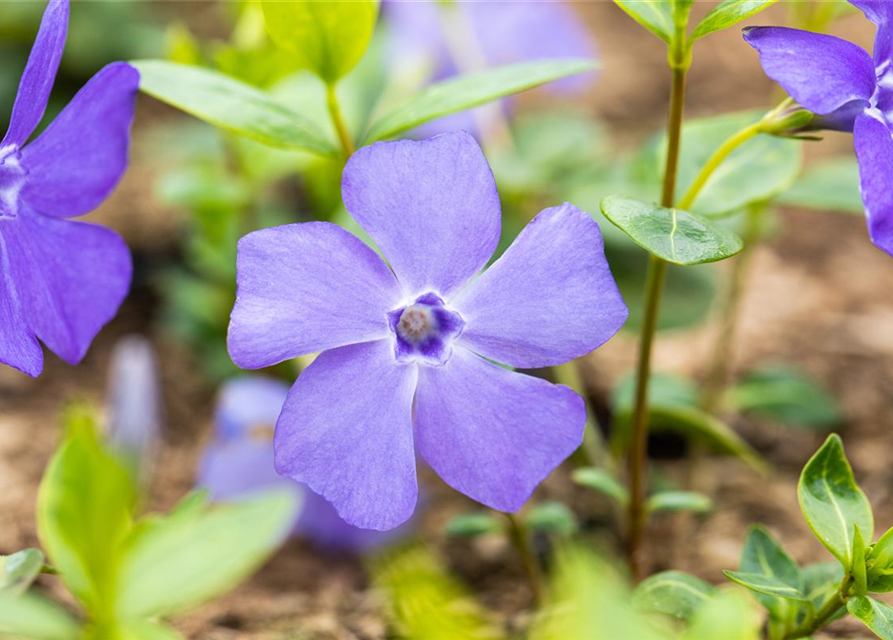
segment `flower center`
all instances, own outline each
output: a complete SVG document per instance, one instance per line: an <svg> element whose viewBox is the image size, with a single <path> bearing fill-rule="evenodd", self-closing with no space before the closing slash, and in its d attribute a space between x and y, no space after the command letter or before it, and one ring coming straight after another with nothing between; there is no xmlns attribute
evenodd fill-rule
<svg viewBox="0 0 893 640"><path fill-rule="evenodd" d="M452 353L451 343L463 330L465 322L458 314L448 309L436 294L428 293L416 299L413 303L388 313L389 325L395 337L395 358L400 362L418 362L435 366L443 365L448 361Z"/></svg>
<svg viewBox="0 0 893 640"><path fill-rule="evenodd" d="M21 156L16 146L10 145L0 149L0 219L17 217L19 194L24 185L27 173L21 163Z"/></svg>

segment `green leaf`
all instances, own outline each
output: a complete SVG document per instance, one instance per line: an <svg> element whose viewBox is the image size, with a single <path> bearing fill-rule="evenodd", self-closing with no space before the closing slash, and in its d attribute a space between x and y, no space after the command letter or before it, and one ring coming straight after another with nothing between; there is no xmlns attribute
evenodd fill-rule
<svg viewBox="0 0 893 640"><path fill-rule="evenodd" d="M174 629L165 625L144 620L126 622L121 636L127 640L184 640L184 637Z"/></svg>
<svg viewBox="0 0 893 640"><path fill-rule="evenodd" d="M564 504L555 500L538 504L531 508L526 517L526 523L532 530L563 535L572 535L580 528L574 513Z"/></svg>
<svg viewBox="0 0 893 640"><path fill-rule="evenodd" d="M0 594L17 595L25 592L40 573L44 562L44 555L39 549L30 548L12 554L8 556L0 556Z"/></svg>
<svg viewBox="0 0 893 640"><path fill-rule="evenodd" d="M645 507L648 512L671 511L689 511L699 513L709 512L714 506L710 498L700 493L685 491L663 491L655 494L649 497L645 503Z"/></svg>
<svg viewBox="0 0 893 640"><path fill-rule="evenodd" d="M663 0L615 0L616 4L636 21L661 39L668 43L670 42L674 33L674 20L672 3Z"/></svg>
<svg viewBox="0 0 893 640"><path fill-rule="evenodd" d="M867 582L866 557L866 544L859 527L856 523L854 527L852 559L853 557L851 573L854 585L854 592L858 595L863 595L868 591Z"/></svg>
<svg viewBox="0 0 893 640"><path fill-rule="evenodd" d="M867 576L869 592L884 593L893 591L893 527L882 535L872 547L867 559L868 572Z"/></svg>
<svg viewBox="0 0 893 640"><path fill-rule="evenodd" d="M120 544L131 528L132 510L137 496L129 474L114 457L104 450L97 437L95 421L89 410L83 407L73 407L68 410L66 417L67 439L50 461L40 486L37 510L37 523L42 546L68 588L95 617L101 617L113 601L114 581Z"/></svg>
<svg viewBox="0 0 893 640"><path fill-rule="evenodd" d="M0 635L4 638L8 636L26 638L30 640L75 640L81 636L79 626L73 618L61 608L42 598L29 594L14 596L3 593L0 597Z"/></svg>
<svg viewBox="0 0 893 640"><path fill-rule="evenodd" d="M729 390L727 400L739 411L779 422L811 429L825 430L840 425L845 418L837 401L831 394L802 372L789 366L779 365L764 367L749 373Z"/></svg>
<svg viewBox="0 0 893 640"><path fill-rule="evenodd" d="M377 121L366 135L364 144L393 137L400 133L440 117L461 111L556 80L596 69L598 65L595 61L582 59L551 59L519 63L459 76L430 86Z"/></svg>
<svg viewBox="0 0 893 640"><path fill-rule="evenodd" d="M270 491L242 502L214 507L200 514L194 507L168 517L150 517L138 524L126 542L120 568L117 614L123 618L163 616L186 610L208 601L230 590L259 567L276 549L286 537L294 521L298 505L291 491Z"/></svg>
<svg viewBox="0 0 893 640"><path fill-rule="evenodd" d="M695 28L690 37L690 42L716 31L728 28L740 22L774 4L778 0L724 0L709 13Z"/></svg>
<svg viewBox="0 0 893 640"><path fill-rule="evenodd" d="M884 640L893 640L893 607L866 596L855 596L847 601L847 610L855 617L864 623L871 631Z"/></svg>
<svg viewBox="0 0 893 640"><path fill-rule="evenodd" d="M800 207L824 211L835 211L860 215L864 215L864 207L860 192L860 183L858 163L854 157L831 159L807 168L794 185L780 194L778 198L779 203Z"/></svg>
<svg viewBox="0 0 893 640"><path fill-rule="evenodd" d="M599 492L613 499L621 505L627 504L628 500L628 493L624 486L608 472L594 467L579 468L573 472L573 479L576 483Z"/></svg>
<svg viewBox="0 0 893 640"><path fill-rule="evenodd" d="M374 30L379 4L377 0L354 0L348 2L309 0L271 0L261 2L267 28L272 40L281 48L297 56L301 63L329 83L333 83L341 78L356 66L368 47Z"/></svg>
<svg viewBox="0 0 893 640"><path fill-rule="evenodd" d="M338 155L335 147L319 133L311 122L288 109L265 92L215 71L161 60L142 60L131 62L140 72L140 89L153 97L225 130L244 136L273 147L308 151L321 155Z"/></svg>
<svg viewBox="0 0 893 640"><path fill-rule="evenodd" d="M757 640L761 637L759 617L755 616L748 600L742 594L731 591L719 593L698 610L693 617L688 628L682 636L682 640Z"/></svg>
<svg viewBox="0 0 893 640"><path fill-rule="evenodd" d="M715 587L700 579L679 571L667 571L653 575L641 582L634 592L633 602L636 607L649 611L665 614L681 620L687 620L716 593Z"/></svg>
<svg viewBox="0 0 893 640"><path fill-rule="evenodd" d="M773 577L756 573L750 573L727 571L723 571L724 575L734 582L757 593L793 600L807 602L808 598L799 589Z"/></svg>
<svg viewBox="0 0 893 640"><path fill-rule="evenodd" d="M843 570L839 562L817 562L803 567L802 572L804 583L804 592L811 600L815 609L818 610L837 589L843 578Z"/></svg>
<svg viewBox="0 0 893 640"><path fill-rule="evenodd" d="M810 528L822 544L839 560L847 571L852 567L853 525L857 525L868 539L872 538L874 529L872 509L868 500L856 483L839 436L832 434L812 458L808 461L801 474L798 486L798 495L801 509Z"/></svg>
<svg viewBox="0 0 893 640"><path fill-rule="evenodd" d="M760 526L752 526L749 530L742 553L739 569L743 573L764 575L796 588L809 598L809 593L805 587L805 581L799 567L767 530ZM798 607L792 604L790 600L758 592L754 592L756 597L777 623L786 623L795 615Z"/></svg>
<svg viewBox="0 0 893 640"><path fill-rule="evenodd" d="M742 250L743 242L735 233L702 216L680 209L671 209L621 196L608 196L601 202L601 209L605 216L639 245L654 255L668 262L683 265L693 265L719 261L734 255Z"/></svg>
<svg viewBox="0 0 893 640"><path fill-rule="evenodd" d="M473 538L488 534L501 533L505 532L505 526L504 522L493 515L486 513L475 512L471 513L461 514L450 519L445 528L446 534L454 537Z"/></svg>

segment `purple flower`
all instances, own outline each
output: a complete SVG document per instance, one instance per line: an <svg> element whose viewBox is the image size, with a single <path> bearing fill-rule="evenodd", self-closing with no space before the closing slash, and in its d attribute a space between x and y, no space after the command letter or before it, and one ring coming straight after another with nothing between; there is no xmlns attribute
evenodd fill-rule
<svg viewBox="0 0 893 640"><path fill-rule="evenodd" d="M394 532L385 533L356 528L343 521L328 502L295 482L276 473L274 466L272 430L288 394L289 386L276 379L260 376L250 376L227 382L221 390L215 417L216 428L214 438L205 451L199 469L198 485L208 490L212 499L224 501L241 499L257 491L281 486L293 491L303 500L303 507L295 523L295 531L307 537L319 546L331 550L364 552L372 550L394 539Z"/></svg>
<svg viewBox="0 0 893 640"><path fill-rule="evenodd" d="M67 0L50 0L21 80L8 131L0 144L0 361L35 377L43 370L43 355L38 339L64 360L73 365L82 359L96 333L114 316L130 287L131 259L123 240L110 230L90 224L72 222L65 219L85 214L96 208L113 189L126 168L130 129L139 77L135 69L124 63L110 64L93 77L40 136L25 145L43 116L64 46L70 7Z"/></svg>
<svg viewBox="0 0 893 640"><path fill-rule="evenodd" d="M833 36L781 27L757 27L745 29L745 40L759 51L761 63L767 75L777 82L801 105L819 116L814 122L821 128L853 132L855 149L860 169L861 191L872 243L893 256L893 126L893 4L885 0L850 0L878 27L873 57L857 45Z"/></svg>
<svg viewBox="0 0 893 640"><path fill-rule="evenodd" d="M500 236L500 203L493 175L475 139L460 131L426 140L377 143L355 153L345 168L341 187L346 208L378 245L390 267L363 242L336 225L320 222L286 225L249 234L238 243L237 296L227 343L234 362L244 368L262 368L304 354L323 351L293 385L275 428L276 469L329 499L347 522L365 528L390 529L411 517L417 499L416 450L451 487L496 510L519 510L540 481L580 445L585 421L584 402L571 389L498 367L487 360L527 368L551 366L588 353L609 339L623 324L628 314L608 267L598 224L570 203L541 212L497 261L476 279L493 254Z"/></svg>

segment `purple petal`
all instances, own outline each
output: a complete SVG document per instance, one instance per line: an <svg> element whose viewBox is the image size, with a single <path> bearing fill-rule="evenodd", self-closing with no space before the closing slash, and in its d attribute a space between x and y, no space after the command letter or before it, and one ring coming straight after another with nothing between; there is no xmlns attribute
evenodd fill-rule
<svg viewBox="0 0 893 640"><path fill-rule="evenodd" d="M311 491L306 491L302 510L297 526L299 533L306 537L319 547L327 550L364 553L385 545L406 534L411 527L412 520L397 528L387 531L378 531L360 528L349 525L340 517L334 507L322 497Z"/></svg>
<svg viewBox="0 0 893 640"><path fill-rule="evenodd" d="M0 362L13 367L33 377L39 376L43 367L43 356L41 347L24 319L19 298L14 283L11 278L10 257L3 233L6 226L13 223L0 221Z"/></svg>
<svg viewBox="0 0 893 640"><path fill-rule="evenodd" d="M449 303L467 323L458 343L486 357L515 366L532 368L562 363L590 352L612 337L626 321L628 312L605 259L602 237L598 226L589 215L568 204L542 211L522 232L500 259Z"/></svg>
<svg viewBox="0 0 893 640"><path fill-rule="evenodd" d="M274 465L273 447L270 442L243 439L238 441L214 443L206 449L200 464L197 483L199 487L208 490L212 500L227 501L242 499L253 493L267 489L280 487L294 490L298 496L304 493L300 485L276 473Z"/></svg>
<svg viewBox="0 0 893 640"><path fill-rule="evenodd" d="M130 254L122 239L111 230L91 224L62 220L41 216L25 208L17 218L6 223L2 231L9 247L11 277L22 303L23 314L31 329L53 352L70 364L76 364L82 359L94 337L105 324L113 318L129 289L132 271Z"/></svg>
<svg viewBox="0 0 893 640"><path fill-rule="evenodd" d="M251 437L260 433L268 427L273 429L289 392L289 385L281 380L265 376L253 375L234 379L225 383L220 390L215 416L216 436L222 439L233 440Z"/></svg>
<svg viewBox="0 0 893 640"><path fill-rule="evenodd" d="M468 133L456 132L421 141L380 142L360 150L351 157L344 171L342 186L343 199L351 214L376 242L393 269L407 296L415 296L432 291L443 297L454 291L484 266L495 250L500 234L500 205L494 177L476 141Z"/></svg>
<svg viewBox="0 0 893 640"><path fill-rule="evenodd" d="M752 27L744 30L745 40L759 51L761 64L767 75L781 85L802 107L821 115L828 114L853 101L864 101L866 107L875 90L877 80L873 62L869 54L855 44L832 36L783 27Z"/></svg>
<svg viewBox="0 0 893 640"><path fill-rule="evenodd" d="M887 125L866 112L857 118L854 130L854 143L860 169L861 193L866 212L870 237L874 244L887 253L893 255L893 170L893 138Z"/></svg>
<svg viewBox="0 0 893 640"><path fill-rule="evenodd" d="M411 415L417 376L417 367L398 364L393 357L393 344L388 340L342 347L324 352L303 372L291 391L276 427L275 442L276 469L282 474L304 483L331 502L342 518L352 525L368 529L389 530L404 522L412 515L417 500L417 486Z"/></svg>
<svg viewBox="0 0 893 640"><path fill-rule="evenodd" d="M69 0L50 0L44 13L41 25L20 82L10 121L10 126L3 140L0 144L0 148L7 145L22 146L34 131L44 114L64 48L67 31L69 11Z"/></svg>
<svg viewBox="0 0 893 640"><path fill-rule="evenodd" d="M387 313L399 306L402 294L393 275L379 257L359 239L336 225L324 222L309 222L276 227L251 233L239 240L237 264L237 297L229 325L228 346L231 357L239 367L251 369L266 367L297 356L335 347L384 338L390 335Z"/></svg>
<svg viewBox="0 0 893 640"><path fill-rule="evenodd" d="M551 384L541 379L505 370L490 363L462 348L456 348L450 362L441 367L420 367L415 409L417 446L422 456L447 483L455 489L492 508L510 512L520 509L538 484L581 444L586 416L584 401L569 388Z"/></svg>
<svg viewBox="0 0 893 640"><path fill-rule="evenodd" d="M114 63L104 68L82 88L70 103L38 138L22 150L23 163L29 174L21 197L42 214L63 217L79 216L94 210L114 189L127 167L130 132L140 74L132 67L124 63Z"/></svg>
<svg viewBox="0 0 893 640"><path fill-rule="evenodd" d="M890 67L893 62L893 32L891 28L893 24L893 5L887 0L849 0L851 4L862 10L866 17L878 27L875 43L874 58L879 70L883 67L883 73L878 73L879 77L891 71Z"/></svg>

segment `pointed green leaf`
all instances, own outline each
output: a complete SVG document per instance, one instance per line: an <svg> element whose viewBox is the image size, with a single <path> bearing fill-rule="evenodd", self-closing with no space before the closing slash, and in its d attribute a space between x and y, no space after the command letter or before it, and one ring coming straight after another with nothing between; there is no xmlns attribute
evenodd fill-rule
<svg viewBox="0 0 893 640"><path fill-rule="evenodd" d="M804 592L811 600L816 610L836 591L843 578L843 570L840 564L834 561L813 563L803 567L802 572L804 580Z"/></svg>
<svg viewBox="0 0 893 640"><path fill-rule="evenodd" d="M807 597L799 589L773 577L754 573L750 573L727 571L723 571L724 575L734 582L746 588L758 593L798 601L808 602Z"/></svg>
<svg viewBox="0 0 893 640"><path fill-rule="evenodd" d="M286 537L294 521L298 505L292 492L276 490L263 493L243 502L212 507L199 515L194 508L169 517L151 517L139 523L125 544L118 585L117 612L121 618L137 618L167 615L192 608L228 591L253 572L271 555Z"/></svg>
<svg viewBox="0 0 893 640"><path fill-rule="evenodd" d="M866 596L855 596L847 601L847 610L880 638L884 640L893 640L893 607Z"/></svg>
<svg viewBox="0 0 893 640"><path fill-rule="evenodd" d="M668 43L670 42L674 33L674 22L673 9L671 3L664 0L615 0L616 4L636 21L661 39Z"/></svg>
<svg viewBox="0 0 893 640"><path fill-rule="evenodd" d="M851 574L853 578L854 588L854 592L858 595L864 595L867 591L866 551L866 545L859 526L855 524L854 529L852 557L853 558Z"/></svg>
<svg viewBox="0 0 893 640"><path fill-rule="evenodd" d="M39 549L29 548L7 556L0 556L0 594L9 594L14 595L24 593L40 573L44 562L44 555Z"/></svg>
<svg viewBox="0 0 893 640"><path fill-rule="evenodd" d="M458 76L430 86L376 122L365 137L365 144L393 137L400 133L440 117L472 108L500 98L527 90L555 80L593 70L599 67L595 61L582 59L551 59L519 63Z"/></svg>
<svg viewBox="0 0 893 640"><path fill-rule="evenodd" d="M677 571L667 571L653 575L641 582L634 592L633 601L635 606L646 611L656 612L671 616L681 620L687 620L716 593L715 587L700 579L685 573Z"/></svg>
<svg viewBox="0 0 893 640"><path fill-rule="evenodd" d="M621 483L606 471L593 467L587 467L575 470L573 474L573 479L576 483L599 492L613 499L622 505L627 503L628 499L628 493Z"/></svg>
<svg viewBox="0 0 893 640"><path fill-rule="evenodd" d="M807 168L794 185L780 194L778 198L779 203L824 211L831 211L864 215L864 207L861 197L858 163L853 156L828 160Z"/></svg>
<svg viewBox="0 0 893 640"><path fill-rule="evenodd" d="M445 531L447 535L455 537L468 538L473 538L488 534L501 533L505 532L505 524L502 520L489 513L474 512L470 513L461 514L450 519L445 527Z"/></svg>
<svg viewBox="0 0 893 640"><path fill-rule="evenodd" d="M734 232L702 216L680 209L671 209L621 196L609 196L601 201L601 211L613 224L622 230L635 242L654 255L668 262L683 265L693 265L719 261L734 255L742 250L743 242Z"/></svg>
<svg viewBox="0 0 893 640"><path fill-rule="evenodd" d="M709 512L713 507L712 499L700 493L685 491L664 491L652 495L647 500L645 506L646 510L651 513L661 511L689 511L699 513Z"/></svg>
<svg viewBox="0 0 893 640"><path fill-rule="evenodd" d="M308 151L321 155L338 155L335 146L323 137L312 122L300 116L278 102L269 94L216 71L160 60L143 60L131 62L140 72L140 89L153 97L225 130L244 136L273 147Z"/></svg>
<svg viewBox="0 0 893 640"><path fill-rule="evenodd" d="M16 596L0 593L0 637L19 637L31 640L75 640L80 638L80 628L74 619L61 608L38 596L27 594Z"/></svg>
<svg viewBox="0 0 893 640"><path fill-rule="evenodd" d="M867 559L868 573L867 577L868 583L868 590L875 593L884 593L893 591L893 527L881 536L871 549Z"/></svg>
<svg viewBox="0 0 893 640"><path fill-rule="evenodd" d="M740 22L774 4L778 0L724 0L707 15L696 27L690 37L692 41L713 32L728 28Z"/></svg>
<svg viewBox="0 0 893 640"><path fill-rule="evenodd" d="M793 587L808 597L808 593L805 588L805 582L799 567L775 539L762 526L751 526L743 548L739 568L742 573L764 575ZM757 592L756 597L775 620L784 621L789 619L794 609L789 600Z"/></svg>
<svg viewBox="0 0 893 640"><path fill-rule="evenodd" d="M807 463L802 472L798 486L798 495L801 509L810 528L822 544L849 570L852 565L853 525L858 525L866 538L872 539L874 527L872 510L868 499L856 483L839 436L832 434L818 451Z"/></svg>
<svg viewBox="0 0 893 640"><path fill-rule="evenodd" d="M362 57L370 43L378 13L379 4L377 0L352 0L348 2L309 0L268 0L261 3L267 28L271 38L278 46L296 56L299 62L329 83L337 81L353 69Z"/></svg>
<svg viewBox="0 0 893 640"><path fill-rule="evenodd" d="M580 528L574 514L565 504L555 501L548 501L536 505L530 509L525 520L529 528L533 530L564 535L572 535Z"/></svg>

